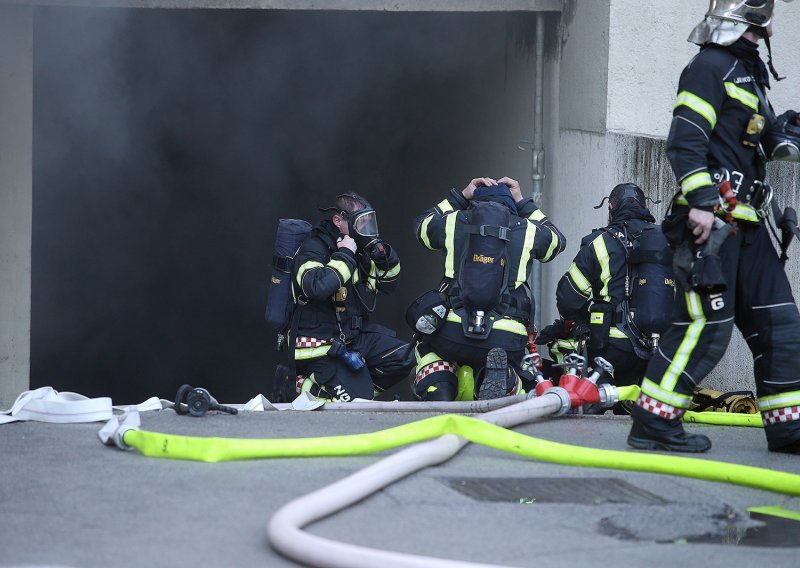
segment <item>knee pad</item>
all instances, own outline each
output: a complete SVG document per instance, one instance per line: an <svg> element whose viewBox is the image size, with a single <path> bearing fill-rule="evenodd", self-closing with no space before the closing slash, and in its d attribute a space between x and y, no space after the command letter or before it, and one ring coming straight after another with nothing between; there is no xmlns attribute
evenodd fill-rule
<svg viewBox="0 0 800 568"><path fill-rule="evenodd" d="M417 395L422 401L443 401L447 402L455 400L457 395L457 389L455 385L450 382L437 382L429 385L424 390L424 392L418 392Z"/></svg>

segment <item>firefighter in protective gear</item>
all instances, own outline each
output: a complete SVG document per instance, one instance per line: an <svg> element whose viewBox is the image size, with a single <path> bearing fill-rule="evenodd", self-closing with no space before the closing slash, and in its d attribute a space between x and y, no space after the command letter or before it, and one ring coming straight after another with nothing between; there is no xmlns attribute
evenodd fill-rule
<svg viewBox="0 0 800 568"><path fill-rule="evenodd" d="M397 338L393 331L369 321L379 294L389 294L396 288L400 271L399 257L391 246L380 239L377 228L376 214L365 198L353 193L337 196L334 206L320 209L331 213L331 218L318 223L296 253L292 277L293 291L296 304L292 319L293 356L298 378L298 391L307 391L318 398L345 402L357 398L370 399L408 376L414 364L408 343Z"/></svg>
<svg viewBox="0 0 800 568"><path fill-rule="evenodd" d="M618 325L622 323L618 307L624 298L628 273L628 252L625 247L630 235L639 234L645 226L654 224L655 220L647 207L645 193L635 184L628 183L615 186L608 199L608 226L594 231L582 240L580 249L569 268L559 281L557 288L557 309L565 319L587 324L590 334L588 354L591 361L600 355L614 366L614 383L618 386L639 384L644 375L649 358L637 354L631 339Z"/></svg>
<svg viewBox="0 0 800 568"><path fill-rule="evenodd" d="M759 151L760 138L775 116L765 94L770 82L767 67L759 56L758 41L770 37L773 1L755 2L711 2L710 14L689 38L702 46L681 75L666 152L681 188L663 225L675 255L677 290L673 319L646 371L641 394L632 411L633 424L627 443L634 448L695 452L707 451L712 445L708 437L684 432L680 419L691 403L693 389L712 370L726 350L734 324L740 329L753 355L757 398L770 451L800 453L800 372L795 355L800 351L800 317L788 282L760 213L770 201L764 182L765 163ZM737 229L721 243L716 257L726 284L713 290L700 285L706 277L697 269L705 264L698 260L716 222L727 213ZM735 209L720 199L720 190L729 186L737 193ZM683 262L680 253L688 249Z"/></svg>
<svg viewBox="0 0 800 568"><path fill-rule="evenodd" d="M534 261L548 262L564 250L566 241L561 233L534 204L531 198L523 199L518 182L506 176L498 180L487 178L474 178L461 192L453 188L446 198L417 217L415 223L417 240L427 249L441 252L444 275L439 288L448 306L441 328L433 334L424 336L416 345L416 375L412 391L421 400L489 399L522 392L520 373L534 308L528 283ZM468 285L461 280L468 261L464 257L470 245L470 235L491 231L485 227L474 227L472 221L477 215L476 210L487 202L503 205L509 218L505 249L505 264L500 293L502 301L498 311L486 314L486 320L493 324L487 337L480 339L467 336L464 319L465 313L458 308L462 299L459 290ZM458 384L457 371L463 364L473 368L473 385Z"/></svg>

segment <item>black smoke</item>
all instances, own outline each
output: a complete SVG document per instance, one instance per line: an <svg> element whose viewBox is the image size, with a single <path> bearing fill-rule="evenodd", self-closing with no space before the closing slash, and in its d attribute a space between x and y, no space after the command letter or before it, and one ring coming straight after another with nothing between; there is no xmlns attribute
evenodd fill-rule
<svg viewBox="0 0 800 568"><path fill-rule="evenodd" d="M483 157L489 145L501 143L513 148L517 139L481 135L491 129L481 109L504 105L505 87L501 68L511 53L526 50L533 36L534 16L518 14L429 14L299 11L159 10L38 8L35 13L34 78L34 202L32 292L32 383L94 395L111 395L117 403L136 402L154 394L170 399L182 382L205 386L221 399L235 402L268 390L279 355L273 351L273 335L263 320L276 220L283 217L319 218L315 208L346 189L365 194L378 210L381 233L400 250L405 275L399 294L378 306L379 318L408 338L402 317L406 304L439 279L438 258L415 243L410 222L417 213L439 201L448 188L493 170Z"/></svg>

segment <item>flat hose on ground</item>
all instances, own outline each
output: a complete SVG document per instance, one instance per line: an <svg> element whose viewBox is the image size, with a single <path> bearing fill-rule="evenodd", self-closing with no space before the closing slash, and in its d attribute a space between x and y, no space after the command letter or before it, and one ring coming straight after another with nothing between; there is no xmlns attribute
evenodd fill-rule
<svg viewBox="0 0 800 568"><path fill-rule="evenodd" d="M327 456L355 455L385 450L425 440L431 440L396 453L331 485L290 502L273 515L269 523L268 534L271 544L285 556L309 565L324 567L425 567L440 568L473 567L477 564L376 550L331 541L303 532L302 528L349 506L415 471L447 461L470 441L524 456L560 464L661 473L731 483L791 495L800 495L800 476L766 469L699 459L577 447L534 438L504 429L564 411L564 399L553 393L491 412L478 419L454 415L444 415L377 432L357 435L299 439L251 440L183 437L133 430L124 433L124 442L148 456L213 461L274 457Z"/></svg>

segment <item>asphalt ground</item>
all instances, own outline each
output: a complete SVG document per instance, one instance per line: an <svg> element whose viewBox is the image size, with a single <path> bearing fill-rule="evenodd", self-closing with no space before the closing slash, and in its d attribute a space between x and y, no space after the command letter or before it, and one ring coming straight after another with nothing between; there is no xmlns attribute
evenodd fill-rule
<svg viewBox="0 0 800 568"><path fill-rule="evenodd" d="M776 531L748 520L747 508L777 505L800 512L800 498L726 484L663 475L554 465L470 444L452 460L407 477L354 506L308 527L311 533L349 543L453 559L518 566L725 566L760 565L797 567L800 563L800 521ZM211 464L152 458L103 446L96 435L102 423L61 425L28 422L0 425L0 566L126 567L131 566L298 566L270 548L265 534L269 516L288 501L320 488L382 458L381 454L368 456L255 460ZM379 430L427 417L431 414L340 411L241 413L237 416L211 414L198 419L168 411L142 413L142 429L184 435L251 438L285 438L359 433ZM609 416L556 417L515 428L518 432L558 442L608 449L624 449L630 418ZM712 437L714 448L699 458L757 466L800 474L800 457L768 453L762 429L691 425ZM710 539L720 542L694 543L693 538ZM763 547L764 537L772 535L773 544Z"/></svg>

